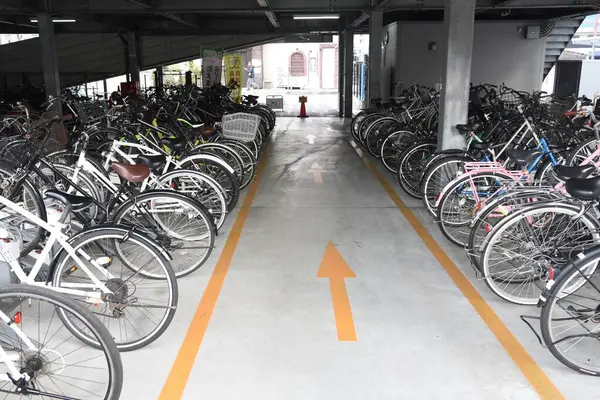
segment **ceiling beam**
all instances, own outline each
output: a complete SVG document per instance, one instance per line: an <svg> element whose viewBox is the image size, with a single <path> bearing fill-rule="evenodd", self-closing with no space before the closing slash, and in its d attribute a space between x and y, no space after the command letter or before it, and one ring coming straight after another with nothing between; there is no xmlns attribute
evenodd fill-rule
<svg viewBox="0 0 600 400"><path fill-rule="evenodd" d="M360 17L355 20L349 24L346 30L350 30L355 29L364 23L370 16L370 12L363 12ZM389 0L371 0L371 11L376 11L384 9Z"/></svg>
<svg viewBox="0 0 600 400"><path fill-rule="evenodd" d="M166 18L177 22L184 25L195 28L199 28L199 24L189 21L186 20L171 13L166 13L158 12L157 14Z"/></svg>
<svg viewBox="0 0 600 400"><path fill-rule="evenodd" d="M494 0L491 6L478 9L475 11L475 15L481 14L483 12L494 9L504 7L508 5L514 1L515 0Z"/></svg>
<svg viewBox="0 0 600 400"><path fill-rule="evenodd" d="M125 0L128 2L133 4L138 5L156 14L184 25L195 28L199 28L198 24L194 22L188 21L172 13L160 11L155 9L152 0Z"/></svg>
<svg viewBox="0 0 600 400"><path fill-rule="evenodd" d="M281 28L280 24L271 8L268 0L257 0L257 2L262 9L264 9L264 12L266 16L270 22L273 27L273 28L277 29Z"/></svg>

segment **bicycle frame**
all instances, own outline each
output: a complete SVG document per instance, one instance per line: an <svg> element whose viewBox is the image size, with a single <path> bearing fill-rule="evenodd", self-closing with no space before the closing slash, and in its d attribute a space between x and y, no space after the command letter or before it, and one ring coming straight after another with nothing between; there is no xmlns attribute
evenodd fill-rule
<svg viewBox="0 0 600 400"><path fill-rule="evenodd" d="M104 167L107 171L111 162L118 161L114 158L116 153L131 164L136 164L137 155L133 156L124 152L121 148L125 147L137 149L144 154L151 155L163 155L167 158L162 173L166 173L172 169L180 169L184 161L198 155L193 155L180 160L158 149L153 149L142 144L126 142L115 140L107 156L104 165ZM225 167L230 173L234 174L235 172L231 166L218 157L208 154L202 154L202 158L213 161ZM152 172L150 176L142 185L142 191L147 187L148 179L154 180L157 178Z"/></svg>
<svg viewBox="0 0 600 400"><path fill-rule="evenodd" d="M81 250L76 251L68 241L69 237L61 232L64 226L61 222L54 226L45 221L14 203L4 197L0 196L0 203L26 218L29 222L41 227L45 230L50 233L49 237L41 253L29 274L26 274L16 258L14 258L4 243L0 240L0 252L5 261L11 266L11 269L15 274L21 283L40 286L47 286L58 292L75 296L83 297L92 302L101 301L101 294L105 294L112 293L90 270L82 261L78 253L85 259L91 263L98 271L108 279L114 278L106 269L100 266L88 255ZM78 263L79 267L90 279L94 283L90 284L70 283L65 283L66 288L49 286L49 277L46 282L36 282L35 279L43 267L44 261L49 255L55 243L58 242L64 250ZM85 288L94 289L100 289L102 293L98 292L91 292L80 290Z"/></svg>
<svg viewBox="0 0 600 400"><path fill-rule="evenodd" d="M459 175L456 179L460 178L461 179L468 175L472 176L478 174L486 172L493 173L501 173L509 176L516 181L520 181L529 178L534 171L545 156L549 156L554 166L558 163L556 159L550 150L545 139L540 139L538 147L542 150L542 154L539 156L523 170L508 170L501 164L497 161L485 162L473 162L465 163L465 172ZM441 191L436 201L435 206L438 207L441 200L453 184L455 180L451 180ZM473 194L476 202L480 201L471 179L469 179L469 184L473 190ZM494 196L498 193L492 193L490 197Z"/></svg>

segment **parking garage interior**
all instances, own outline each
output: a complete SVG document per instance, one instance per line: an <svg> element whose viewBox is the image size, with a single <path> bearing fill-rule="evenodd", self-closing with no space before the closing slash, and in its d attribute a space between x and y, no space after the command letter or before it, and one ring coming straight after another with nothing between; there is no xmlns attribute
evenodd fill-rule
<svg viewBox="0 0 600 400"><path fill-rule="evenodd" d="M585 19L600 12L600 0L227 0L215 2L178 0L0 0L0 35L21 35L26 39L0 45L0 95L4 105L21 103L30 92L60 98L63 88L76 88L91 101L106 101L115 92L131 86L143 100L144 89L162 87L170 65L184 64L173 86L202 88L203 72L185 74L208 48L223 56L239 55L242 65L254 64L256 87L248 84L249 72L243 69L242 94L259 96L258 102L276 108L277 120L257 156L255 174L218 231L209 260L195 272L177 280L179 297L174 318L164 335L141 349L121 353L124 377L120 399L510 399L596 399L594 376L578 373L558 362L520 316L540 317L539 307L510 304L491 292L465 256L465 250L448 242L421 202L410 196L398 185L396 173L391 173L352 137L352 120L358 113L395 97L414 84L436 90L438 118L430 137L438 152L464 148L468 140L457 125L469 123L470 88L485 84L530 93L540 92L546 79L555 91L579 97L584 77L581 65L574 76L569 68L575 64L561 56Z"/></svg>

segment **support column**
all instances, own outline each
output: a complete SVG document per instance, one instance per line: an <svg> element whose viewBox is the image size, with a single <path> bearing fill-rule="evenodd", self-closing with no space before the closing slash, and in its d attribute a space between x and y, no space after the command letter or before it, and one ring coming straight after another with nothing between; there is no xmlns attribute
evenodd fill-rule
<svg viewBox="0 0 600 400"><path fill-rule="evenodd" d="M138 55L137 37L135 33L129 32L127 35L127 39L128 47L127 45L130 80L133 83L140 83L140 71Z"/></svg>
<svg viewBox="0 0 600 400"><path fill-rule="evenodd" d="M155 86L161 91L164 85L164 72L162 64L161 66L157 67L155 73Z"/></svg>
<svg viewBox="0 0 600 400"><path fill-rule="evenodd" d="M104 78L103 82L104 98L107 100L110 94L108 92L107 80L105 79Z"/></svg>
<svg viewBox="0 0 600 400"><path fill-rule="evenodd" d="M338 105L339 109L338 116L343 118L344 114L344 99L345 95L344 90L345 89L344 82L344 78L345 66L344 62L345 44L345 35L341 32L339 32L338 37L338 92L339 100Z"/></svg>
<svg viewBox="0 0 600 400"><path fill-rule="evenodd" d="M354 31L346 31L344 34L345 38L344 65L344 117L351 118L353 111L353 104L354 98L352 89L354 73Z"/></svg>
<svg viewBox="0 0 600 400"><path fill-rule="evenodd" d="M383 37L383 11L372 11L370 14L369 39L369 77L368 94L367 98L370 105L370 99L380 98L381 96L382 48L381 46Z"/></svg>
<svg viewBox="0 0 600 400"><path fill-rule="evenodd" d="M41 55L43 64L44 80L46 96L60 97L60 82L54 30L54 26L52 20L52 16L49 14L38 14L38 22L39 36L41 47Z"/></svg>
<svg viewBox="0 0 600 400"><path fill-rule="evenodd" d="M456 124L466 123L468 116L469 88L470 87L474 24L475 0L445 0L444 19L444 30L446 39L445 54L445 67L443 71L442 86L440 104L440 118L438 130L438 149L442 150L449 149L461 149L465 146L464 139L455 128Z"/></svg>

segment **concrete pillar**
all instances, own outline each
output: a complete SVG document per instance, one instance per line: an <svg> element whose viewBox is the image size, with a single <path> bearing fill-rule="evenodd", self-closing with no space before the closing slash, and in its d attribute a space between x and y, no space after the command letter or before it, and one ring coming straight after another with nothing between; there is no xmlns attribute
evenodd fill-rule
<svg viewBox="0 0 600 400"><path fill-rule="evenodd" d="M191 88L192 84L192 71L186 71L185 74L185 85L187 88Z"/></svg>
<svg viewBox="0 0 600 400"><path fill-rule="evenodd" d="M164 72L162 64L161 66L157 67L155 73L155 85L158 89L162 89L162 88L164 85Z"/></svg>
<svg viewBox="0 0 600 400"><path fill-rule="evenodd" d="M338 116L343 118L344 112L344 90L345 88L344 83L344 79L345 63L344 65L345 35L341 32L339 32L338 37L338 94L339 100L338 105L339 109Z"/></svg>
<svg viewBox="0 0 600 400"><path fill-rule="evenodd" d="M382 45L381 47L383 36L383 11L372 11L370 14L369 37L369 74L368 97L369 104L371 99L380 98L381 96L381 83L382 61Z"/></svg>
<svg viewBox="0 0 600 400"><path fill-rule="evenodd" d="M459 134L455 127L457 124L466 123L468 116L469 90L471 75L471 66L473 43L475 0L445 0L444 19L444 29L446 41L445 52L445 67L443 71L442 86L440 104L440 120L438 130L438 149L452 149L465 147L464 137Z"/></svg>
<svg viewBox="0 0 600 400"><path fill-rule="evenodd" d="M354 98L352 89L354 69L354 31L346 31L344 34L345 38L344 61L344 102L344 117L351 118L353 109L353 102Z"/></svg>
<svg viewBox="0 0 600 400"><path fill-rule="evenodd" d="M41 55L43 64L44 80L46 96L58 97L60 94L60 82L54 28L52 20L52 15L48 14L38 14L38 22L39 36L41 47Z"/></svg>
<svg viewBox="0 0 600 400"><path fill-rule="evenodd" d="M127 48L128 54L128 58L130 81L133 83L140 83L140 67L138 53L137 37L135 33L129 32L127 35L127 41L128 45Z"/></svg>
<svg viewBox="0 0 600 400"><path fill-rule="evenodd" d="M108 91L107 80L105 79L103 79L103 83L104 97L106 99L108 99L109 95Z"/></svg>

